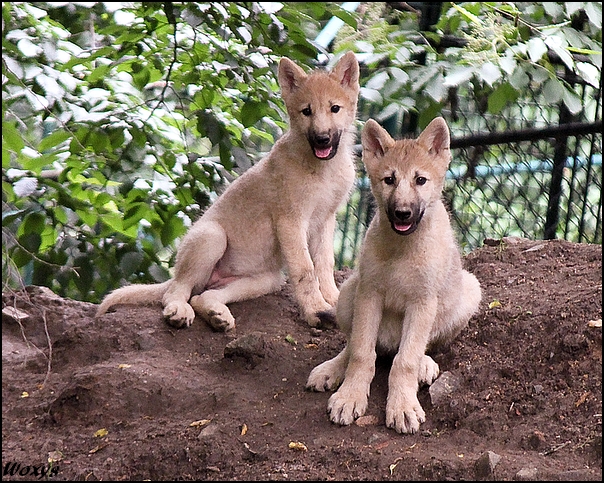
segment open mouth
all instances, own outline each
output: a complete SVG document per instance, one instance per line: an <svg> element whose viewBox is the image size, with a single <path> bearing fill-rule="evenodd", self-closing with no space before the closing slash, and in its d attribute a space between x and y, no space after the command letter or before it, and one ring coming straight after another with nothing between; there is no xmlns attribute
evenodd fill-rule
<svg viewBox="0 0 604 483"><path fill-rule="evenodd" d="M330 132L320 133L310 132L308 136L308 140L315 157L322 160L327 160L331 159L336 155L340 139L340 133L336 131L335 133L328 133Z"/></svg>
<svg viewBox="0 0 604 483"><path fill-rule="evenodd" d="M417 222L410 223L392 222L391 223L392 229L397 233L403 235L408 235L412 233L416 230L418 225Z"/></svg>
<svg viewBox="0 0 604 483"><path fill-rule="evenodd" d="M313 146L313 151L316 157L323 160L327 160L331 159L335 155L337 151L337 147L333 146L323 147Z"/></svg>
<svg viewBox="0 0 604 483"><path fill-rule="evenodd" d="M411 234L416 231L423 216L423 211L418 216L412 219L407 219L402 221L396 216L389 213L388 214L392 229L398 234L405 236Z"/></svg>

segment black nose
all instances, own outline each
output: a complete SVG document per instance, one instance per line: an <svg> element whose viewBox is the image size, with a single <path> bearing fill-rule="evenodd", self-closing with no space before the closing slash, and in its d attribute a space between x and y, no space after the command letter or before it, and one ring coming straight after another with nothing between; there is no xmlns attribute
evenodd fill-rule
<svg viewBox="0 0 604 483"><path fill-rule="evenodd" d="M330 140L330 135L326 133L319 133L314 135L314 144L318 146L325 146L329 144Z"/></svg>
<svg viewBox="0 0 604 483"><path fill-rule="evenodd" d="M395 210L394 213L395 217L400 221L405 221L411 217L411 211L405 210L406 211L400 210Z"/></svg>

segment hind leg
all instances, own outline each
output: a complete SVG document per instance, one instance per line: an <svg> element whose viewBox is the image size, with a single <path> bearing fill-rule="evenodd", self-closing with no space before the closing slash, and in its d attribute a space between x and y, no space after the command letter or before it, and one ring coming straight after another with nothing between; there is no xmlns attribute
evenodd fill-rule
<svg viewBox="0 0 604 483"><path fill-rule="evenodd" d="M191 326L196 314L188 301L194 288L203 288L209 281L213 270L218 261L222 258L227 246L227 239L226 234L220 225L214 222L206 222L202 219L193 225L179 246L175 267L175 274L169 287L163 297L164 317L169 324L175 327Z"/></svg>
<svg viewBox="0 0 604 483"><path fill-rule="evenodd" d="M216 330L223 331L232 330L235 326L235 320L227 306L228 303L245 300L258 297L278 290L285 279L280 273L267 272L261 274L239 278L218 289L213 289L207 290L202 293L191 298L190 304L197 313L212 327Z"/></svg>
<svg viewBox="0 0 604 483"><path fill-rule="evenodd" d="M481 299L481 288L479 283L475 276L469 272L463 270L461 274L461 282L456 290L449 293L447 299L441 303L440 310L431 331L429 347L433 349L447 345L467 326L470 319L478 310Z"/></svg>

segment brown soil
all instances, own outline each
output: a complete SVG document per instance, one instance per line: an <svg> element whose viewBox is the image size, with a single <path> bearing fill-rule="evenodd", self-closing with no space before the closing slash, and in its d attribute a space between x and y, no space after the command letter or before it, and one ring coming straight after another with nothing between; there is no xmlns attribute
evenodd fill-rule
<svg viewBox="0 0 604 483"><path fill-rule="evenodd" d="M602 331L597 322L602 316L602 247L598 245L504 239L505 243L493 242L465 256L464 264L482 283L483 299L479 313L446 351L433 355L443 373L448 371L457 380L452 393L433 405L428 388L421 388L418 395L428 417L417 435L400 435L384 426L389 360L379 360L366 418L346 428L329 423L326 410L329 393L308 392L303 387L312 368L338 353L345 343L337 328L311 329L300 319L289 288L258 299L231 305L238 324L233 333L216 333L198 319L190 329L173 330L162 319L160 307L122 307L95 320L96 305L63 299L40 287L29 287L21 293L3 293L2 348L2 479L107 480L389 480L602 480ZM251 344L232 348L226 344L250 334ZM42 464L46 470L52 458L52 471L42 478ZM345 271L337 273L340 283L350 272Z"/></svg>

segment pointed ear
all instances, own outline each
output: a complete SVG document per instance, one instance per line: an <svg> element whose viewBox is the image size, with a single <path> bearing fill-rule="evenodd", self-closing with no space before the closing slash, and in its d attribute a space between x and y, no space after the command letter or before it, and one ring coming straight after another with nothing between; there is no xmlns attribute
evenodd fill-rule
<svg viewBox="0 0 604 483"><path fill-rule="evenodd" d="M286 57L284 57L279 61L278 78L279 84L281 88L283 98L287 97L294 91L301 86L303 80L307 78L307 75L302 68Z"/></svg>
<svg viewBox="0 0 604 483"><path fill-rule="evenodd" d="M343 55L333 69L330 75L338 81L342 87L358 90L359 88L359 65L354 52L350 51Z"/></svg>
<svg viewBox="0 0 604 483"><path fill-rule="evenodd" d="M431 154L437 155L445 155L449 160L450 156L450 136L449 129L445 121L442 117L438 117L431 121L418 138L418 142L427 148Z"/></svg>
<svg viewBox="0 0 604 483"><path fill-rule="evenodd" d="M363 151L363 160L367 166L368 161L370 163L373 158L382 158L385 154L395 143L395 142L386 130L379 125L375 120L370 119L366 121L361 134Z"/></svg>

